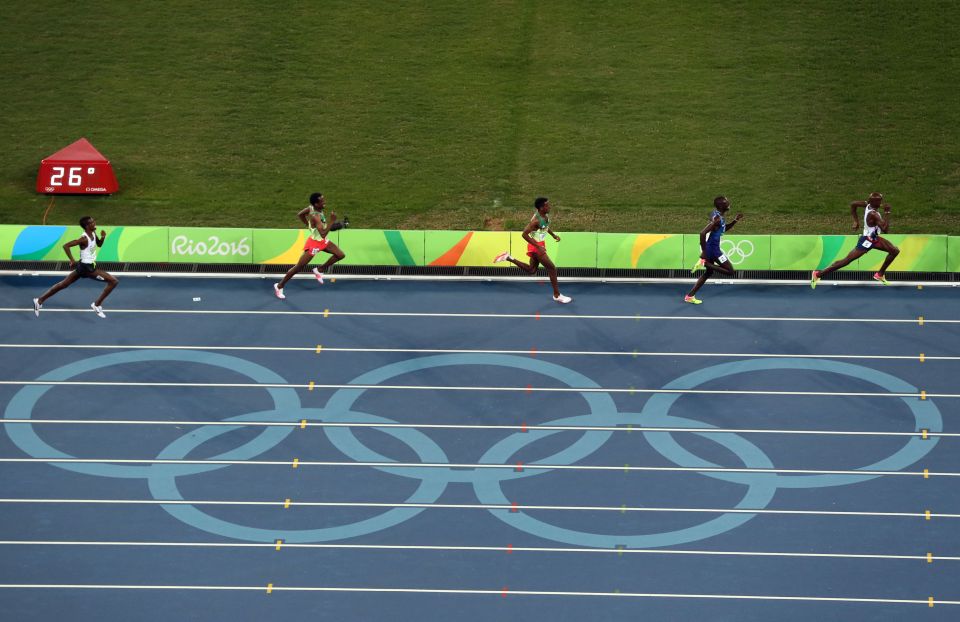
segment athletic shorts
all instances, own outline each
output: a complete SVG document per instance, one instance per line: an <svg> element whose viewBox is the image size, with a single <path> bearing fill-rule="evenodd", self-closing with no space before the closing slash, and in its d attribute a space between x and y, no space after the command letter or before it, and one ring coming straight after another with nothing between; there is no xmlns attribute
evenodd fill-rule
<svg viewBox="0 0 960 622"><path fill-rule="evenodd" d="M539 242L535 245L528 243L527 248L527 256L532 257L538 255L538 249L545 249L545 241L543 242Z"/></svg>
<svg viewBox="0 0 960 622"><path fill-rule="evenodd" d="M704 252L705 259L712 263L720 265L728 261L728 257L718 248L707 248Z"/></svg>
<svg viewBox="0 0 960 622"><path fill-rule="evenodd" d="M856 248L862 250L866 251L871 249L879 238L871 238L867 236L860 236Z"/></svg>
<svg viewBox="0 0 960 622"><path fill-rule="evenodd" d="M328 245L328 241L326 239L316 240L308 238L303 249L305 252L309 252L311 256L315 256L319 252L325 250Z"/></svg>
<svg viewBox="0 0 960 622"><path fill-rule="evenodd" d="M91 264L80 262L78 262L74 270L80 278L97 278L96 272L97 268L95 263Z"/></svg>

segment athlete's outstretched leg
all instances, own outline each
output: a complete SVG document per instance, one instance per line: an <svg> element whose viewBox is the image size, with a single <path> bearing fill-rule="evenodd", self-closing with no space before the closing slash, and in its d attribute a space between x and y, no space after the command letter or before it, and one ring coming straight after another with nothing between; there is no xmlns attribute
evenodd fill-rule
<svg viewBox="0 0 960 622"><path fill-rule="evenodd" d="M118 279L104 270L96 270L95 275L103 279L107 284L101 294L93 304L97 307L102 306L102 303L118 284Z"/></svg>
<svg viewBox="0 0 960 622"><path fill-rule="evenodd" d="M832 263L831 265L821 271L818 271L820 278L827 275L848 265L869 251L858 248L855 248L845 257Z"/></svg>
<svg viewBox="0 0 960 622"><path fill-rule="evenodd" d="M279 283L274 284L275 294L278 298L285 298L283 291L285 284L299 272L310 262L313 257L310 251L304 251L296 264L288 270Z"/></svg>
<svg viewBox="0 0 960 622"><path fill-rule="evenodd" d="M555 299L559 299L561 295L558 287L557 270L552 260L545 254L539 258L542 265L546 268L553 290L553 295ZM537 258L536 256L531 259L532 263Z"/></svg>
<svg viewBox="0 0 960 622"><path fill-rule="evenodd" d="M708 279L713 275L714 271L712 264L710 265L704 264L706 269L704 273L699 277L694 286L687 294L684 298L685 302L689 302L695 304L699 304L702 302L695 298L695 295Z"/></svg>
<svg viewBox="0 0 960 622"><path fill-rule="evenodd" d="M710 277L717 273L727 276L733 275L735 271L730 261L726 259L721 263L717 263L713 260L705 259L704 263L705 271L696 282L693 288L685 296L684 301L693 304L701 304L701 301L694 296Z"/></svg>
<svg viewBox="0 0 960 622"><path fill-rule="evenodd" d="M732 276L735 272L731 263L727 260L719 264L709 260L706 260L704 266L726 276Z"/></svg>
<svg viewBox="0 0 960 622"><path fill-rule="evenodd" d="M55 284L37 299L38 303L41 305L48 299L58 292L70 286L80 278L77 272L74 271L69 274L61 281Z"/></svg>
<svg viewBox="0 0 960 622"><path fill-rule="evenodd" d="M331 255L330 256L325 263L319 266L317 270L321 273L325 272L335 263L345 258L345 253L334 244L329 242L323 250Z"/></svg>
<svg viewBox="0 0 960 622"><path fill-rule="evenodd" d="M896 258L900 252L899 248L894 245L887 240L879 237L874 244L874 248L886 251L887 252L887 256L878 272L876 274L874 278L880 277L878 280L885 283L885 273L889 266Z"/></svg>

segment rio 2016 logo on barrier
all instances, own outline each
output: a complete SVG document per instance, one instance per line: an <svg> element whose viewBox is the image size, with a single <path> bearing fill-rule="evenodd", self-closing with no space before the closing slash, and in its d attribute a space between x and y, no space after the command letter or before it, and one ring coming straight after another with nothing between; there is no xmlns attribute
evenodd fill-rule
<svg viewBox="0 0 960 622"><path fill-rule="evenodd" d="M724 239L721 242L721 249L733 265L738 265L742 263L754 253L754 243L747 239L743 239L736 241Z"/></svg>
<svg viewBox="0 0 960 622"><path fill-rule="evenodd" d="M242 257L250 257L252 250L247 236L236 240L223 240L215 235L211 235L204 239L197 241L185 235L178 235L172 239L170 248L172 256Z"/></svg>

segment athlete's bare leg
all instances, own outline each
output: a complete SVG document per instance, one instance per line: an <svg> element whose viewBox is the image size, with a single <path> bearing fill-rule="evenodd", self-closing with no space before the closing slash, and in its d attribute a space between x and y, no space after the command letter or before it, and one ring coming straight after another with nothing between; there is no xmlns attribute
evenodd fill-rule
<svg viewBox="0 0 960 622"><path fill-rule="evenodd" d="M38 303L41 305L48 299L58 292L70 286L80 278L76 271L72 271L62 280L55 284L37 299Z"/></svg>
<svg viewBox="0 0 960 622"><path fill-rule="evenodd" d="M97 269L94 273L95 276L103 279L107 284L101 294L94 303L98 307L102 306L102 303L118 284L118 279L104 270Z"/></svg>
<svg viewBox="0 0 960 622"><path fill-rule="evenodd" d="M720 264L707 260L704 264L706 270L697 281L692 289L688 292L687 297L693 298L697 292L715 272L728 276L733 275L735 271L729 259Z"/></svg>
<svg viewBox="0 0 960 622"><path fill-rule="evenodd" d="M287 272L276 287L278 289L282 289L289 280L298 273L313 259L313 255L308 251L304 251L296 264L289 270Z"/></svg>
<svg viewBox="0 0 960 622"><path fill-rule="evenodd" d="M555 265L549 257L544 252L542 256L531 258L531 264L533 260L539 258L540 263L547 269L548 274L553 290L553 295L555 299L561 296L558 285L557 270Z"/></svg>
<svg viewBox="0 0 960 622"><path fill-rule="evenodd" d="M323 250L331 255L324 264L318 267L318 271L322 273L327 271L333 264L345 258L345 253L334 244L329 242Z"/></svg>
<svg viewBox="0 0 960 622"><path fill-rule="evenodd" d="M818 272L819 279L832 272L840 269L848 265L860 257L867 253L869 249L864 249L857 247L850 251L847 256L834 262L826 268Z"/></svg>
<svg viewBox="0 0 960 622"><path fill-rule="evenodd" d="M530 257L530 264L525 263L518 260L512 257L509 257L505 260L513 264L522 270L530 274L535 274L538 264L536 256L535 255Z"/></svg>
<svg viewBox="0 0 960 622"><path fill-rule="evenodd" d="M887 256L877 274L884 276L886 271L891 263L896 259L900 252L900 249L884 238L878 238L873 245L874 248L887 252Z"/></svg>

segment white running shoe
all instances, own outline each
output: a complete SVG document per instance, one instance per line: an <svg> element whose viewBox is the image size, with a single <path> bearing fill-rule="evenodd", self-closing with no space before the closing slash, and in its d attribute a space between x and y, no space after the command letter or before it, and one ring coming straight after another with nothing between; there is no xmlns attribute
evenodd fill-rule
<svg viewBox="0 0 960 622"><path fill-rule="evenodd" d="M319 271L319 269L315 267L312 270L312 271L319 284L322 285L324 281L323 280L323 273Z"/></svg>
<svg viewBox="0 0 960 622"><path fill-rule="evenodd" d="M512 258L509 252L504 252L494 257L493 263L498 263L508 261Z"/></svg>
<svg viewBox="0 0 960 622"><path fill-rule="evenodd" d="M39 317L40 310L42 309L42 304L40 303L38 298L34 298L33 300L33 304L34 312L36 317Z"/></svg>
<svg viewBox="0 0 960 622"><path fill-rule="evenodd" d="M283 293L283 289L278 287L279 283L275 283L273 286L274 288L276 297L280 299L285 299L285 294Z"/></svg>
<svg viewBox="0 0 960 622"><path fill-rule="evenodd" d="M561 294L559 296L555 296L554 295L553 300L559 303L564 304L570 303L572 300L572 298Z"/></svg>
<svg viewBox="0 0 960 622"><path fill-rule="evenodd" d="M101 306L97 306L95 303L91 303L91 307L93 311L97 314L98 317L105 319L106 317L105 313L103 311Z"/></svg>

